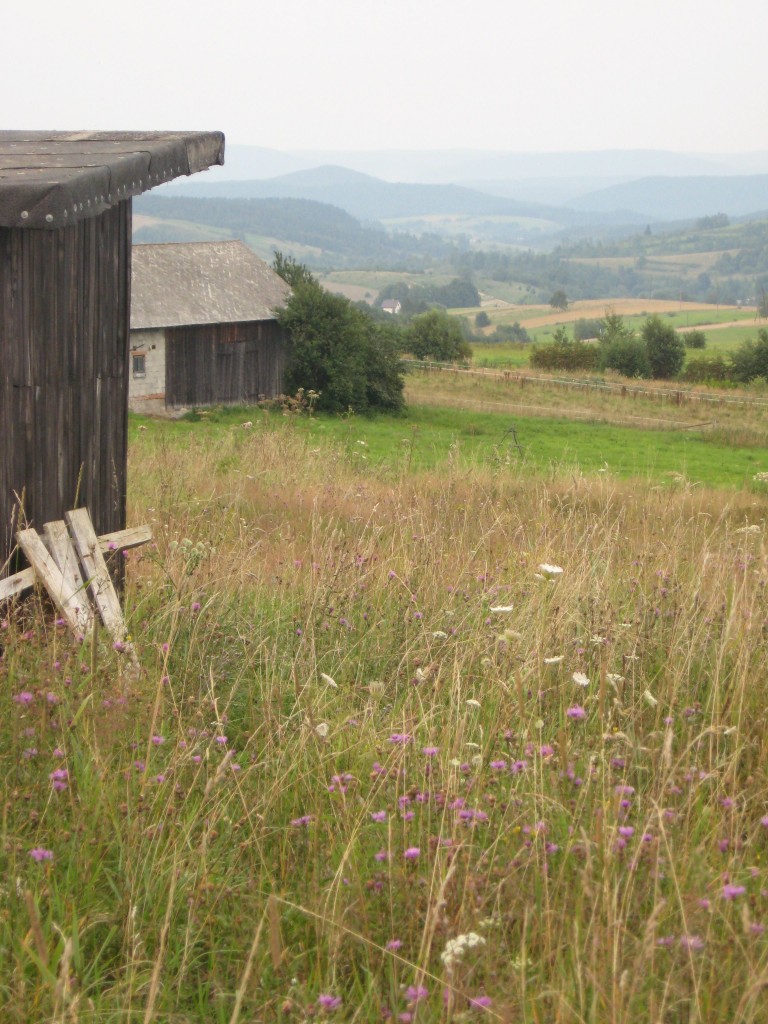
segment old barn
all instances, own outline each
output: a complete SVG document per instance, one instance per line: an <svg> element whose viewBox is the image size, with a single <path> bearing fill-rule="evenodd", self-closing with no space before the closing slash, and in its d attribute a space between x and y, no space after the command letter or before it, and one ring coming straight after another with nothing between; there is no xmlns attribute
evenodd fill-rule
<svg viewBox="0 0 768 1024"><path fill-rule="evenodd" d="M224 403L246 403L281 394L286 357L286 339L273 314L284 303L291 290L283 280L241 241L146 244L134 246L130 345L131 355L129 390L131 409L148 412L163 407L190 407Z"/></svg>
<svg viewBox="0 0 768 1024"><path fill-rule="evenodd" d="M223 162L224 136L220 133L31 132L1 131L0 140L0 392L0 577L13 544L14 530L21 517L37 527L76 506L88 506L98 534L125 527L132 197L161 183Z"/></svg>

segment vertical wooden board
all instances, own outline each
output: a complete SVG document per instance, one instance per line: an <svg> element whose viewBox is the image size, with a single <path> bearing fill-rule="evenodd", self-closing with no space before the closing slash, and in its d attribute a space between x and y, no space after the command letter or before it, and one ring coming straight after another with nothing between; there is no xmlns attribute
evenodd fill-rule
<svg viewBox="0 0 768 1024"><path fill-rule="evenodd" d="M66 520L70 530L92 593L94 602L105 626L116 641L124 642L127 632L119 600L111 579L87 508L80 508L66 513Z"/></svg>
<svg viewBox="0 0 768 1024"><path fill-rule="evenodd" d="M79 621L86 623L85 633L90 630L92 623L92 610L88 599L86 587L81 574L76 551L63 520L58 520L46 523L43 529L43 540L72 594L72 603L77 605Z"/></svg>

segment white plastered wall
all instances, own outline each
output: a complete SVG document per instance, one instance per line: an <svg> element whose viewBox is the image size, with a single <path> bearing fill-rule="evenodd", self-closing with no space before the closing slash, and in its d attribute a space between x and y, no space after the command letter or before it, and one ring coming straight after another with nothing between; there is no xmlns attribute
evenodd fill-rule
<svg viewBox="0 0 768 1024"><path fill-rule="evenodd" d="M163 329L151 329L130 332L129 388L129 408L134 412L149 411L149 406L165 404L166 378L166 353L165 334ZM135 376L133 370L133 357L137 354L142 354L145 359L145 376Z"/></svg>

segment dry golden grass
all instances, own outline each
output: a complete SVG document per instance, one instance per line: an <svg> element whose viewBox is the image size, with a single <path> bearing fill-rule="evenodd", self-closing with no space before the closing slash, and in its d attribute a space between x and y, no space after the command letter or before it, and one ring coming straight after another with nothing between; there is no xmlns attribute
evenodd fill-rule
<svg viewBox="0 0 768 1024"><path fill-rule="evenodd" d="M761 681L766 677L766 503L746 494L623 484L605 477L470 468L453 459L439 472L387 476L353 467L343 451L261 422L180 440L166 423L140 434L131 451L130 521L153 523L158 545L131 559L125 602L146 676L133 687L122 678L119 656L99 640L85 653L31 609L4 624L0 677L7 721L0 743L4 811L0 900L3 1022L366 1021L546 1021L554 1024L735 1021L762 1024L768 971L768 817L768 711ZM448 942L473 933L480 938L451 960Z"/></svg>

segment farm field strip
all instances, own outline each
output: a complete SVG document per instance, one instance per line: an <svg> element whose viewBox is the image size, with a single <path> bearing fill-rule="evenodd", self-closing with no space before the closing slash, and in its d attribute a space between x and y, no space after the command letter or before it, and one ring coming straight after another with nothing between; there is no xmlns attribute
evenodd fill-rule
<svg viewBox="0 0 768 1024"><path fill-rule="evenodd" d="M511 385L516 384L523 388L530 384L573 390L580 389L585 391L608 392L622 396L639 395L649 399L677 404L701 402L716 405L738 405L760 409L768 409L768 400L721 392L711 393L672 386L665 388L655 388L628 382L600 381L566 377L550 377L533 373L514 372L486 367L459 366L450 364L411 360L404 360L405 364L428 373L444 373L469 376L493 377Z"/></svg>

